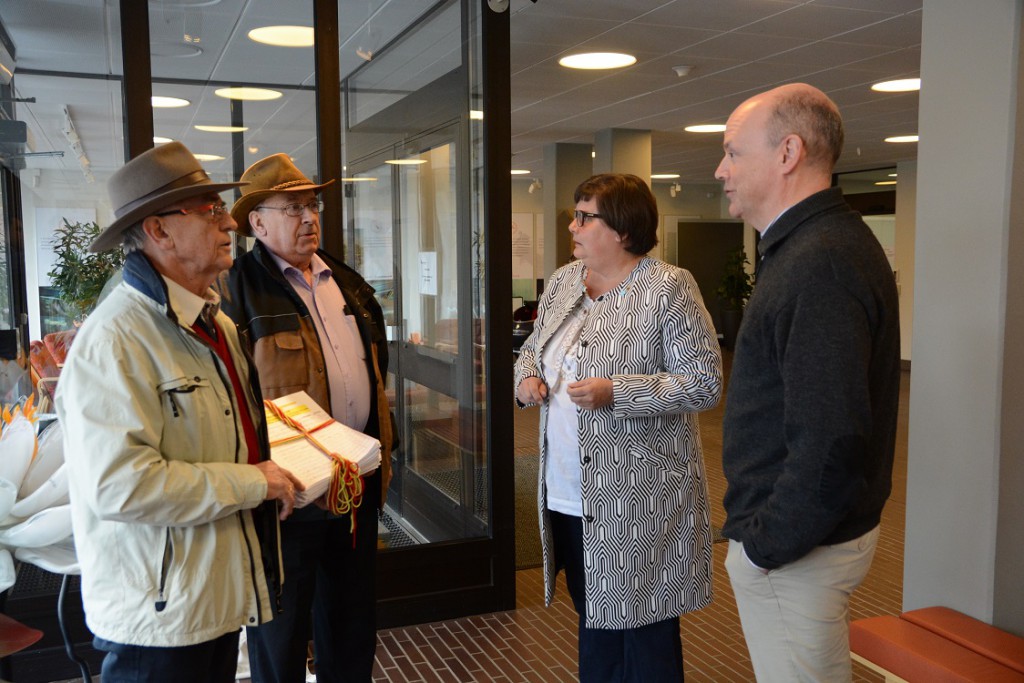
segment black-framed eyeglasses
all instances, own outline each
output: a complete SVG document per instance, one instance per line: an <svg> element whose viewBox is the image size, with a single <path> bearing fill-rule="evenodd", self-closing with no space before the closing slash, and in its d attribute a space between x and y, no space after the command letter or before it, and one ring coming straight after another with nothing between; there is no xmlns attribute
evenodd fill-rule
<svg viewBox="0 0 1024 683"><path fill-rule="evenodd" d="M584 225L585 221L591 218L603 218L603 214L586 212L579 210L574 210L574 219L577 225L581 227Z"/></svg>
<svg viewBox="0 0 1024 683"><path fill-rule="evenodd" d="M302 216L306 209L315 214L319 214L323 209L324 204L322 200L313 200L305 204L299 203L294 203L279 207L273 206L259 206L255 207L256 210L265 209L271 209L284 211L287 216L294 217Z"/></svg>
<svg viewBox="0 0 1024 683"><path fill-rule="evenodd" d="M211 222L218 221L229 212L225 203L219 202L206 204L190 209L175 209L152 214L159 217L175 215L195 215L206 219Z"/></svg>

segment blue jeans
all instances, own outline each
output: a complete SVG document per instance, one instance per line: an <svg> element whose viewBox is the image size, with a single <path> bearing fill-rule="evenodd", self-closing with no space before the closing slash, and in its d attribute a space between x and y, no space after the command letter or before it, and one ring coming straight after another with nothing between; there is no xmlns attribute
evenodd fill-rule
<svg viewBox="0 0 1024 683"><path fill-rule="evenodd" d="M99 638L94 638L93 648L107 653L102 664L101 677L102 683L173 683L184 681L191 683L227 683L234 682L238 656L239 629L213 640L191 646L173 647L147 647L116 643Z"/></svg>
<svg viewBox="0 0 1024 683"><path fill-rule="evenodd" d="M567 587L579 618L579 673L581 683L674 683L683 680L683 655L678 618L663 620L641 627L621 630L589 628L585 626L585 582L581 518L550 511L556 569L565 569Z"/></svg>

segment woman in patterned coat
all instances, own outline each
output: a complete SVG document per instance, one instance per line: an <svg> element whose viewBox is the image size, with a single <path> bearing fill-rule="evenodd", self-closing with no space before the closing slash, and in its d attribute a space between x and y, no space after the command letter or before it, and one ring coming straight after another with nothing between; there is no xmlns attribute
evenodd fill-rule
<svg viewBox="0 0 1024 683"><path fill-rule="evenodd" d="M657 204L646 182L633 175L601 174L584 181L575 191L575 215L570 227L576 260L553 273L542 299L534 330L522 347L515 369L516 398L520 405L541 404L539 505L547 604L552 601L557 571L564 569L571 599L580 617L579 640L580 679L585 683L600 681L642 681L646 683L683 680L683 661L678 618L684 612L699 609L711 602L712 545L706 484L696 412L716 406L722 390L721 357L716 335L693 277L686 271L644 255L656 245Z"/></svg>

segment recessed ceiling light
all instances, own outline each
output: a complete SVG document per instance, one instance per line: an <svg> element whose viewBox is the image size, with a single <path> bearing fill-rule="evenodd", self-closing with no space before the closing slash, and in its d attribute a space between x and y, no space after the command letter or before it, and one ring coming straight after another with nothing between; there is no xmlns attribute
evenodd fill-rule
<svg viewBox="0 0 1024 683"><path fill-rule="evenodd" d="M892 186L897 184L897 181L893 180L889 181L879 181L875 182L876 187L877 186Z"/></svg>
<svg viewBox="0 0 1024 683"><path fill-rule="evenodd" d="M871 86L872 90L880 92L907 92L920 90L921 82L921 78L911 78L907 79L900 79L876 83Z"/></svg>
<svg viewBox="0 0 1024 683"><path fill-rule="evenodd" d="M696 125L687 126L683 129L688 132L699 133L711 133L724 132L727 127L723 124L698 124Z"/></svg>
<svg viewBox="0 0 1024 683"><path fill-rule="evenodd" d="M426 163L426 160L422 159L397 159L393 160L386 160L386 163L396 165L416 165Z"/></svg>
<svg viewBox="0 0 1024 683"><path fill-rule="evenodd" d="M171 138L158 136L154 136L153 139L154 144L165 144L173 141Z"/></svg>
<svg viewBox="0 0 1024 683"><path fill-rule="evenodd" d="M483 120L484 114L482 110L470 110L469 115L470 120Z"/></svg>
<svg viewBox="0 0 1024 683"><path fill-rule="evenodd" d="M596 52L594 53L583 53L564 57L559 60L559 64L565 67L579 69L609 69L626 67L637 62L636 57L627 54L606 52Z"/></svg>
<svg viewBox="0 0 1024 683"><path fill-rule="evenodd" d="M530 174L531 171L527 169L513 169L510 171L511 175L526 175Z"/></svg>
<svg viewBox="0 0 1024 683"><path fill-rule="evenodd" d="M272 100L282 97L283 93L273 90L260 88L246 87L229 87L215 90L215 95L228 99L257 101L264 100Z"/></svg>
<svg viewBox="0 0 1024 683"><path fill-rule="evenodd" d="M192 103L189 100L177 97L163 96L152 96L151 99L152 106L156 108L175 108L188 106Z"/></svg>
<svg viewBox="0 0 1024 683"><path fill-rule="evenodd" d="M211 161L222 160L226 157L218 155L200 153L196 153L192 155L198 160L203 161Z"/></svg>
<svg viewBox="0 0 1024 683"><path fill-rule="evenodd" d="M651 177L652 180L661 179L676 179L681 176L677 173L664 173L660 174L652 174Z"/></svg>
<svg viewBox="0 0 1024 683"><path fill-rule="evenodd" d="M888 177L894 177L892 178L898 177L898 174L896 173L892 173L888 174Z"/></svg>
<svg viewBox="0 0 1024 683"><path fill-rule="evenodd" d="M340 179L344 182L371 182L379 180L375 177L344 177Z"/></svg>
<svg viewBox="0 0 1024 683"><path fill-rule="evenodd" d="M206 132L225 133L243 132L248 130L248 126L232 126L210 125L194 125L195 129Z"/></svg>
<svg viewBox="0 0 1024 683"><path fill-rule="evenodd" d="M902 136L894 136L885 138L885 142L892 143L915 143L919 141L919 135L904 135Z"/></svg>
<svg viewBox="0 0 1024 683"><path fill-rule="evenodd" d="M248 32L248 37L253 41L274 46L289 47L309 47L314 45L314 31L312 27L288 25L278 25L255 28Z"/></svg>

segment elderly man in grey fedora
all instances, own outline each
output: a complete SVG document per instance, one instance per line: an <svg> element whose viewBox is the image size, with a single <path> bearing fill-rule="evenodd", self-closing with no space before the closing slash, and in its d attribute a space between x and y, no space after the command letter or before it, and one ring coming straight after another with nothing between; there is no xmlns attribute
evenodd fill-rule
<svg viewBox="0 0 1024 683"><path fill-rule="evenodd" d="M261 683L302 681L311 631L314 644L317 682L371 681L375 650L375 562L377 539L377 514L389 482L392 423L384 382L389 362L383 315L372 288L358 273L320 249L321 222L319 192L334 180L319 184L308 179L285 154L275 154L253 163L240 178L248 183L231 211L241 234L255 237L258 243L223 275L219 284L226 312L238 325L243 342L253 353L263 389L270 399L303 389L337 421L381 440L382 467L361 478L362 499L342 516L338 505L306 506L280 526L286 579L282 597L283 613L272 623L247 631L252 678Z"/></svg>
<svg viewBox="0 0 1024 683"><path fill-rule="evenodd" d="M108 187L116 219L89 247L95 252L120 246L127 253L122 280L84 323L70 352L57 389L56 407L64 428L75 542L82 573L82 596L95 647L104 652L102 681L232 681L234 677L240 626L260 624L272 619L280 577L277 521L290 515L299 481L270 461L261 393L231 320L218 310L219 298L209 285L232 263L230 234L235 225L218 193L241 183L213 183L187 148L176 141L141 154L112 175Z"/></svg>

